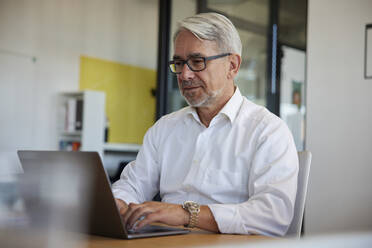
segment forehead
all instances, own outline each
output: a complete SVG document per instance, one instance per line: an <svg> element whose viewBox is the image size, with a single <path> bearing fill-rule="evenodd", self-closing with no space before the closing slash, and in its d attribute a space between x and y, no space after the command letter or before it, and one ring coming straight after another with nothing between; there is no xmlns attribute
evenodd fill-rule
<svg viewBox="0 0 372 248"><path fill-rule="evenodd" d="M188 31L184 30L177 35L177 36L175 40L175 47L174 56L181 57L187 57L194 54L199 54L202 56L206 56L215 55L218 50L218 48L216 42L207 40L202 40L198 39L195 35Z"/></svg>

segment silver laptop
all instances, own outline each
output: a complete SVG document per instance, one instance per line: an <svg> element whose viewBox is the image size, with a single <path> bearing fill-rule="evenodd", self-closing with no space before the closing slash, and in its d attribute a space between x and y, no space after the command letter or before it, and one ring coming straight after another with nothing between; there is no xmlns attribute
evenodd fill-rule
<svg viewBox="0 0 372 248"><path fill-rule="evenodd" d="M99 155L95 152L76 152L54 151L18 151L18 155L24 171L25 178L30 178L34 185L43 182L47 182L47 186L42 191L61 190L59 193L52 192L50 197L45 197L48 199L56 199L56 196L63 195L73 198L70 204L66 204L64 199L56 201L63 202L68 209L58 210L66 215L61 218L64 222L68 219L75 220L79 218L85 220L85 228L79 229L90 234L116 238L131 239L138 238L182 234L190 232L186 229L152 225L146 226L137 231L128 231L124 226L113 196L107 174L103 166ZM34 199L26 199L26 207L28 201L32 202L31 207L31 215L44 217L39 219L47 219L46 213L51 211L44 211L42 207L49 204L42 204ZM29 186L24 187L26 191L32 191L32 187ZM36 194L28 192L28 198ZM77 224L72 224L72 229L76 228ZM52 203L51 205L55 205L60 206L61 204ZM22 180L25 182L31 180ZM64 224L65 227L70 225Z"/></svg>

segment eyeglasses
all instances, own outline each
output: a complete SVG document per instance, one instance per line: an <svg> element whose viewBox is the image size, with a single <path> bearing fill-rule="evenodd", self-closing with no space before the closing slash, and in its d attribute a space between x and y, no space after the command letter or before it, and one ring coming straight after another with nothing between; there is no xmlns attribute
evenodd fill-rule
<svg viewBox="0 0 372 248"><path fill-rule="evenodd" d="M187 64L188 68L192 71L195 72L199 72L205 69L206 69L206 61L212 60L231 55L231 53L225 53L217 55L208 57L200 57L196 56L194 57L190 57L186 60L179 59L175 59L169 62L169 66L172 73L179 74L181 73L185 64Z"/></svg>

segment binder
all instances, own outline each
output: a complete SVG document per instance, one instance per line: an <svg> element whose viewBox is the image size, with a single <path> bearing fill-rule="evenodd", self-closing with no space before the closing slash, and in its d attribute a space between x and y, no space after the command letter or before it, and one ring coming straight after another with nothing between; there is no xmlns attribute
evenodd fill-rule
<svg viewBox="0 0 372 248"><path fill-rule="evenodd" d="M83 120L83 101L82 99L78 99L76 102L76 118L75 128L77 131L81 131L82 130Z"/></svg>
<svg viewBox="0 0 372 248"><path fill-rule="evenodd" d="M66 115L67 119L66 124L67 122L66 130L64 130L68 132L72 132L76 131L76 112L77 100L72 98L71 98L67 100L67 108Z"/></svg>

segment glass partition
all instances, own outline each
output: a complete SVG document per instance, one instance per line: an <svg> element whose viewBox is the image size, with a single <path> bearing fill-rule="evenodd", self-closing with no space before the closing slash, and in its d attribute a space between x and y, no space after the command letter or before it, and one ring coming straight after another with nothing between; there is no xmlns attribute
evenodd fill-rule
<svg viewBox="0 0 372 248"><path fill-rule="evenodd" d="M269 17L269 0L263 0L239 1L207 0L207 11L215 11L226 15L235 25L239 33L242 43L243 48L242 55L242 63L241 68L235 80L235 83L239 88L244 96L255 103L266 106L266 85L267 77L266 73L267 67L267 29Z"/></svg>
<svg viewBox="0 0 372 248"><path fill-rule="evenodd" d="M306 34L307 12L307 0L280 0L279 9L279 43L282 56L281 58L280 98L280 116L287 124L293 135L297 150L304 150L305 136L306 98L306 79L305 75L306 59Z"/></svg>
<svg viewBox="0 0 372 248"><path fill-rule="evenodd" d="M170 24L171 33L170 40L171 38L170 46L169 61L173 56L174 51L173 36L177 27L177 22L189 16L195 15L197 12L197 0L185 0L183 1L172 1L171 14L171 26ZM168 113L173 112L187 106L187 104L182 95L180 94L178 86L177 79L176 75L172 73L168 69L168 104L167 111Z"/></svg>
<svg viewBox="0 0 372 248"><path fill-rule="evenodd" d="M280 30L279 35L279 39L280 43L284 44L291 47L295 47L304 50L306 49L306 37L307 15L307 0L280 0L279 9L279 28Z"/></svg>
<svg viewBox="0 0 372 248"><path fill-rule="evenodd" d="M287 124L293 135L297 150L302 151L304 147L305 131L305 115L306 111L305 104L305 52L301 50L285 46L283 46L282 51L283 55L282 60L281 72L280 109L280 116Z"/></svg>
<svg viewBox="0 0 372 248"><path fill-rule="evenodd" d="M207 0L207 8L226 15L230 17L236 18L259 25L265 27L268 25L268 17L269 13L268 4L268 0Z"/></svg>
<svg viewBox="0 0 372 248"><path fill-rule="evenodd" d="M258 104L265 106L266 104L266 68L267 64L266 37L258 34L241 29L238 29L241 39L243 47L242 58L242 62L240 70L235 80L236 85L238 86L244 96L246 96L250 100Z"/></svg>

